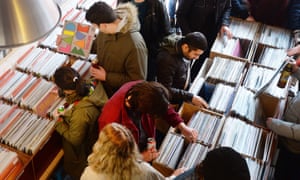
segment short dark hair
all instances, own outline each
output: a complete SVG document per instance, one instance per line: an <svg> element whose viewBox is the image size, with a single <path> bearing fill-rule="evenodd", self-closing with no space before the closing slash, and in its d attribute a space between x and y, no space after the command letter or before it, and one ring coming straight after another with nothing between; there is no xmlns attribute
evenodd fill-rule
<svg viewBox="0 0 300 180"><path fill-rule="evenodd" d="M64 66L59 68L55 71L53 78L55 83L61 90L75 90L78 95L83 96L87 95L89 92L89 88L86 84L81 78L79 73L74 69L68 66Z"/></svg>
<svg viewBox="0 0 300 180"><path fill-rule="evenodd" d="M106 23L110 23L114 22L117 18L116 12L112 9L113 8L104 2L100 1L95 3L87 10L87 11L85 16L86 20L92 23L99 24Z"/></svg>
<svg viewBox="0 0 300 180"><path fill-rule="evenodd" d="M221 147L210 151L206 156L203 162L202 161L204 179L207 180L217 180L221 179L240 180L250 180L250 175L248 167L246 161L240 154L230 147Z"/></svg>
<svg viewBox="0 0 300 180"><path fill-rule="evenodd" d="M206 50L208 46L207 41L207 40L204 34L200 32L192 32L187 34L186 35L186 36L182 38L182 44L186 44L188 45L190 49L195 50L200 49L204 51Z"/></svg>
<svg viewBox="0 0 300 180"><path fill-rule="evenodd" d="M167 113L169 102L169 93L167 89L161 84L157 82L151 81L152 82L145 81L141 81L143 82L138 83L131 87L131 89L127 92L126 97L132 96L129 98L131 99L127 99L130 105L130 109L143 113L147 113L151 115L154 115L159 117L163 117Z"/></svg>

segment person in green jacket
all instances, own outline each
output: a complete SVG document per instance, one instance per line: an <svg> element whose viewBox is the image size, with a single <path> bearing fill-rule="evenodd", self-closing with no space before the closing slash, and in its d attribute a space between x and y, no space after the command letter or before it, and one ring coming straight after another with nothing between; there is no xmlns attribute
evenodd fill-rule
<svg viewBox="0 0 300 180"><path fill-rule="evenodd" d="M92 66L90 69L90 74L96 79L102 82L108 97L111 97L121 86L127 82L138 80L146 80L147 74L147 57L148 51L144 40L140 32L140 24L138 18L138 12L136 6L130 3L119 4L117 8L114 10L104 2L100 1L93 4L86 12L86 20L95 26L98 27L100 32L95 40L94 40L91 52L97 54L98 67Z"/></svg>
<svg viewBox="0 0 300 180"><path fill-rule="evenodd" d="M98 127L97 120L102 107L108 99L106 94L101 84L98 84L94 90L91 85L82 80L78 72L70 67L65 66L56 70L54 74L54 82L59 87L65 98L66 102L65 109L61 112L57 112L55 115L57 121L55 125L55 129L62 137L62 144L64 152L64 159L63 161L64 171L74 179L79 179L84 169L87 165L87 157L92 151L92 147L98 137Z"/></svg>

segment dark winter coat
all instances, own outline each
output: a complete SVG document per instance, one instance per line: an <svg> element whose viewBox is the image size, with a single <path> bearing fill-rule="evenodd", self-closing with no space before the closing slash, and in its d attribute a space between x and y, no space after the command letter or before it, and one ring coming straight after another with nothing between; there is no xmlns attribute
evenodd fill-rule
<svg viewBox="0 0 300 180"><path fill-rule="evenodd" d="M246 19L249 15L249 9L247 0L233 0L231 1L232 7L231 12L231 16L243 19Z"/></svg>
<svg viewBox="0 0 300 180"><path fill-rule="evenodd" d="M141 27L140 31L145 41L148 51L148 69L147 80L151 81L155 79L156 73L156 58L159 47L159 44L166 35L170 34L170 24L168 14L164 2L161 0L145 0L141 5L141 7L138 6L139 10L139 19L141 23ZM134 0L120 0L119 3L129 2L134 2Z"/></svg>
<svg viewBox="0 0 300 180"><path fill-rule="evenodd" d="M289 0L290 2L289 1L288 12L288 19L287 28L288 28L292 30L299 30L300 28L300 1L298 0Z"/></svg>
<svg viewBox="0 0 300 180"><path fill-rule="evenodd" d="M147 73L147 48L145 44L144 40L139 31L140 29L140 25L137 16L137 10L135 6L129 2L125 4L121 4L117 7L116 11L119 17L127 19L127 23L121 28L120 32L113 34L105 34L100 32L97 37L96 42L93 46L93 52L97 53L98 64L104 68L106 72L106 81L102 82L108 96L111 97L124 83L135 80L145 80Z"/></svg>
<svg viewBox="0 0 300 180"><path fill-rule="evenodd" d="M286 23L287 13L287 9L289 2L289 0L276 0L276 4L273 0L248 0L250 4L250 10L251 16L253 16L255 20L261 22L265 24L276 26L284 27Z"/></svg>
<svg viewBox="0 0 300 180"><path fill-rule="evenodd" d="M142 21L140 31L146 43L147 47L149 51L155 51L159 48L159 44L163 39L166 35L170 34L170 24L168 15L164 2L160 0L145 0L146 6L147 7L146 14ZM119 3L130 2L132 1L130 0L120 0Z"/></svg>
<svg viewBox="0 0 300 180"><path fill-rule="evenodd" d="M184 35L190 32L198 31L203 33L210 42L211 39L215 39L215 35L217 34L220 29L221 25L229 25L230 21L231 1L229 0L184 0L179 6L176 14L178 19L178 22L183 34Z"/></svg>
<svg viewBox="0 0 300 180"><path fill-rule="evenodd" d="M175 104L179 104L184 101L191 102L194 95L188 91L184 90L185 83L186 83L188 67L186 63L184 62L181 47L181 43L178 43L178 41L165 41L163 45L158 54L157 59L158 64L157 69L157 81L161 83L168 88L171 93L171 103Z"/></svg>

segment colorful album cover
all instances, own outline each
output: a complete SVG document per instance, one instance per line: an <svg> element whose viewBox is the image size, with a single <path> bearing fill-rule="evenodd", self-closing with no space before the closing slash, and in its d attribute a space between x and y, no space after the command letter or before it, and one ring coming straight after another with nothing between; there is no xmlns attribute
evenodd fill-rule
<svg viewBox="0 0 300 180"><path fill-rule="evenodd" d="M67 54L75 56L82 58L86 58L89 56L91 48L95 33L95 29L93 26L76 22L70 21L65 21L61 36L61 41L57 48L58 51Z"/></svg>

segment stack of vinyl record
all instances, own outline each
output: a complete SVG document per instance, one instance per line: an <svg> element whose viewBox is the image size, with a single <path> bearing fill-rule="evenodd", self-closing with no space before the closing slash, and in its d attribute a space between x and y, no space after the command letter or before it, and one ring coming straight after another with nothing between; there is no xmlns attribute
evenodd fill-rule
<svg viewBox="0 0 300 180"><path fill-rule="evenodd" d="M18 174L16 173L21 170L22 166L21 162L18 157L17 153L14 152L7 149L8 148L0 147L0 179L13 179L17 178Z"/></svg>
<svg viewBox="0 0 300 180"><path fill-rule="evenodd" d="M203 161L208 151L208 147L197 143L191 143L193 144L189 144L186 150L179 163L177 168L185 167L185 168L189 169L194 167Z"/></svg>
<svg viewBox="0 0 300 180"><path fill-rule="evenodd" d="M290 48L293 44L291 33L291 30L281 28L273 26L265 25L263 25L262 29L261 33L260 31L259 43L273 47L277 48L286 49Z"/></svg>
<svg viewBox="0 0 300 180"><path fill-rule="evenodd" d="M221 82L229 84L234 86L235 85L238 83L246 65L246 63L245 62L229 59L228 58L214 57L213 60L212 64L207 73L206 76L207 81L211 82L212 83Z"/></svg>
<svg viewBox="0 0 300 180"><path fill-rule="evenodd" d="M256 127L241 120L237 118L232 117L228 117L225 122L222 130L220 136L218 143L217 141L217 146L227 146L231 147L242 154L258 159L266 161L269 154L271 146L270 145L273 134L264 130L264 129Z"/></svg>
<svg viewBox="0 0 300 180"><path fill-rule="evenodd" d="M65 64L68 59L68 56L60 53L56 53L47 49L37 48L32 48L31 50L26 53L23 57L19 59L16 65L16 69L29 73L31 73L37 76L41 76L47 79L50 79L53 75L56 69L64 64Z"/></svg>
<svg viewBox="0 0 300 180"><path fill-rule="evenodd" d="M172 169L176 169L177 164L180 158L181 153L183 150L184 142L184 138L181 136L177 134L172 133L168 133L165 138L160 148L160 154L156 160L155 159L156 162L164 165Z"/></svg>
<svg viewBox="0 0 300 180"><path fill-rule="evenodd" d="M215 88L213 92L212 96L208 104L209 104L209 109L210 109L219 113L225 113L228 108L230 105L230 101L232 98L233 93L234 95L234 87L222 84L223 83L218 83Z"/></svg>
<svg viewBox="0 0 300 180"><path fill-rule="evenodd" d="M258 22L254 22L244 21L236 19L231 19L231 21L229 27L234 37L238 37L238 38L251 40L255 39L255 37L260 27L260 25Z"/></svg>
<svg viewBox="0 0 300 180"><path fill-rule="evenodd" d="M212 145L213 141L213 139L217 136L222 124L220 115L218 116L198 111L193 115L191 119L188 123L188 126L197 130L198 132L198 136L197 141L202 143L208 146Z"/></svg>
<svg viewBox="0 0 300 180"><path fill-rule="evenodd" d="M35 154L39 149L42 144L46 141L50 134L54 129L55 121L51 121L48 119L39 117L35 114L33 114L28 111L20 109L15 106L11 106L4 104L0 104L0 108L2 112L0 118L0 122L2 122L0 126L0 139L1 143L5 144L14 148L20 151L22 151L28 154Z"/></svg>

